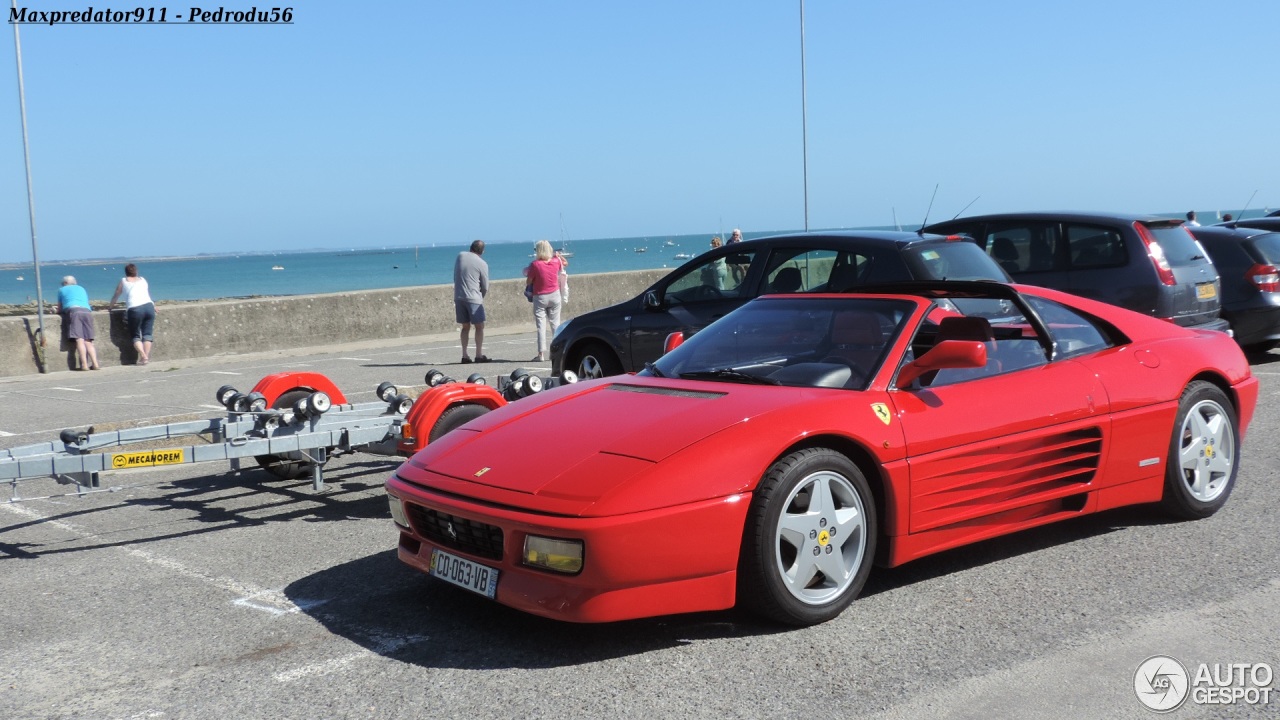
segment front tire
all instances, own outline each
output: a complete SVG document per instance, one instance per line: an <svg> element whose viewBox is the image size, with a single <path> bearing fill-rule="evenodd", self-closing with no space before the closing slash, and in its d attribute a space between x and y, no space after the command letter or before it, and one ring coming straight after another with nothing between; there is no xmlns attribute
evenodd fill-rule
<svg viewBox="0 0 1280 720"><path fill-rule="evenodd" d="M624 372L620 361L610 348L599 342L589 342L580 349L574 351L566 365L575 371L580 379L595 379L607 376L618 375Z"/></svg>
<svg viewBox="0 0 1280 720"><path fill-rule="evenodd" d="M863 473L845 456L829 448L811 448L794 452L773 463L753 498L744 534L739 570L738 598L745 606L774 621L795 626L813 625L835 618L855 599L863 587L872 567L878 528L874 499Z"/></svg>
<svg viewBox="0 0 1280 720"><path fill-rule="evenodd" d="M1199 519L1211 516L1225 504L1233 488L1238 469L1239 432L1235 411L1228 397L1215 385L1201 380L1189 384L1182 393L1169 449L1162 507L1169 513L1180 518Z"/></svg>

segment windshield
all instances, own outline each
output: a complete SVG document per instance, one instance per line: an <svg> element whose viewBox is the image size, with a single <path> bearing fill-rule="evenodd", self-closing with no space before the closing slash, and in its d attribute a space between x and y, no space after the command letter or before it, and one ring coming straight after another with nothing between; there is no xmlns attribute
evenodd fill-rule
<svg viewBox="0 0 1280 720"><path fill-rule="evenodd" d="M1150 223L1146 226L1159 244L1169 265L1173 267L1181 267L1199 264L1206 262L1206 256L1195 239L1183 224L1169 225Z"/></svg>
<svg viewBox="0 0 1280 720"><path fill-rule="evenodd" d="M721 318L639 374L720 382L812 387L864 389L882 363L888 348L893 344L916 305L910 301L860 297L820 298L794 296L758 299Z"/></svg>
<svg viewBox="0 0 1280 720"><path fill-rule="evenodd" d="M916 280L993 280L1008 283L1009 277L990 256L975 244L967 241L931 243L909 247L904 253L904 258Z"/></svg>

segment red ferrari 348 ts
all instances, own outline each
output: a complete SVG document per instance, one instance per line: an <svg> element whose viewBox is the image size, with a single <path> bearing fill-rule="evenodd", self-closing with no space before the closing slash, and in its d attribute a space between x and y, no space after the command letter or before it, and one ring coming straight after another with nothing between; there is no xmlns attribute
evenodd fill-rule
<svg viewBox="0 0 1280 720"><path fill-rule="evenodd" d="M563 386L495 410L445 435L405 462L386 483L399 536L399 558L421 571L520 610L565 621L598 622L745 605L779 622L805 626L834 618L859 594L874 563L891 567L936 552L1044 524L1125 505L1154 502L1180 518L1203 518L1222 508L1233 488L1244 433L1255 408L1259 388L1241 351L1227 334L1186 329L1120 308L1045 289L984 282L942 282L865 288L853 294L764 296L723 317L638 373Z"/></svg>

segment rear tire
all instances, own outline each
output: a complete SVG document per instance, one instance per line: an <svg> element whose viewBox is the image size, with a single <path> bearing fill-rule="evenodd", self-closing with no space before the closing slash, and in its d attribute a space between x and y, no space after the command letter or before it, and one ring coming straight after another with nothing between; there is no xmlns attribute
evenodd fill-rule
<svg viewBox="0 0 1280 720"><path fill-rule="evenodd" d="M464 403L447 408L433 426L428 436L428 445L442 436L462 425L489 412L489 408L473 403Z"/></svg>
<svg viewBox="0 0 1280 720"><path fill-rule="evenodd" d="M260 467L280 479L291 480L299 478L310 469L311 463L306 461L277 455L262 455L254 457ZM298 401L309 397L311 392L304 389L296 389L281 394L272 405L272 409L291 409Z"/></svg>
<svg viewBox="0 0 1280 720"><path fill-rule="evenodd" d="M818 624L837 617L857 596L868 578L873 562L878 529L874 497L866 480L856 465L845 456L829 448L807 448L782 457L771 466L753 497L744 533L738 576L738 599L744 606L778 623L800 626Z"/></svg>
<svg viewBox="0 0 1280 720"><path fill-rule="evenodd" d="M584 380L622 374L623 370L621 362L609 347L599 342L589 342L573 352L565 366L577 373L578 377Z"/></svg>
<svg viewBox="0 0 1280 720"><path fill-rule="evenodd" d="M1166 471L1164 495L1161 504L1164 510L1177 518L1199 519L1211 516L1225 504L1233 489L1238 469L1239 434L1236 413L1229 399L1220 388L1208 382L1194 381L1187 386L1182 393L1170 443Z"/></svg>

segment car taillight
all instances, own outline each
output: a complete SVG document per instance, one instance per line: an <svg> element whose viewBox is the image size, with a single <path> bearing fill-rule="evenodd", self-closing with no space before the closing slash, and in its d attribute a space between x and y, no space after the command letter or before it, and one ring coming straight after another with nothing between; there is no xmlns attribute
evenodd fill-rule
<svg viewBox="0 0 1280 720"><path fill-rule="evenodd" d="M1174 286L1177 282L1163 250L1158 241L1147 227L1139 222L1134 222L1133 226L1144 243L1147 252L1157 272L1160 281L1165 285Z"/></svg>
<svg viewBox="0 0 1280 720"><path fill-rule="evenodd" d="M1245 278L1263 292L1280 292L1280 271L1273 265L1254 264L1246 273Z"/></svg>

